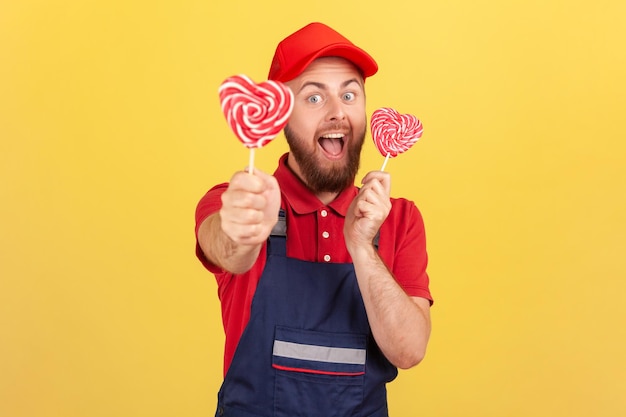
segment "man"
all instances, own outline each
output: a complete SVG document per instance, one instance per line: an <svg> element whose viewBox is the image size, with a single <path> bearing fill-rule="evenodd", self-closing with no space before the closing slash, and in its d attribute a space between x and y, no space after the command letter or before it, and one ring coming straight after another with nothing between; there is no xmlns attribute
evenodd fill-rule
<svg viewBox="0 0 626 417"><path fill-rule="evenodd" d="M273 177L256 169L254 173L236 172L229 183L212 188L199 203L196 214L197 255L206 267L216 275L226 337L224 365L225 379L218 396L217 415L252 417L283 416L388 416L385 384L395 378L398 368L411 368L423 359L430 332L430 304L423 219L414 204L406 199L390 199L390 174L373 171L364 176L360 189L354 186L367 125L364 80L378 71L375 59L328 26L313 22L284 39L277 47L268 78L286 83L295 96L294 110L284 131L291 151L282 157Z"/></svg>

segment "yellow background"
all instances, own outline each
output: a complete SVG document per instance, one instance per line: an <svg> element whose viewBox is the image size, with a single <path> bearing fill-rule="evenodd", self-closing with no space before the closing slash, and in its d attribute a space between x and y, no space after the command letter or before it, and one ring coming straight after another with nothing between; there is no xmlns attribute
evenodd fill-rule
<svg viewBox="0 0 626 417"><path fill-rule="evenodd" d="M311 1L90 1L0 1L0 417L103 416L212 416L221 376L223 338L214 278L194 259L193 216L196 202L209 187L247 164L248 152L229 131L220 112L216 88L225 77L242 72L261 82L265 77L277 40L312 20L327 22L367 50L379 61L380 72L368 81L368 112L385 105L422 118L426 133L411 151L389 162L394 195L414 199L425 216L431 265L434 329L426 361L389 386L392 416L568 417L626 415L626 128L626 3L620 0L570 1ZM257 153L257 167L271 172L285 145L282 137ZM367 141L361 172L379 168L383 159Z"/></svg>

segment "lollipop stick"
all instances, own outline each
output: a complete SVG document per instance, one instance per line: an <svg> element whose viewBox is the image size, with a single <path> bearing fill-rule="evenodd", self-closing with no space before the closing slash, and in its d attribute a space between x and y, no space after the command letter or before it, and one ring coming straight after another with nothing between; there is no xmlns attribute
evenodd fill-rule
<svg viewBox="0 0 626 417"><path fill-rule="evenodd" d="M390 156L389 152L388 152L383 163L382 168L381 166L381 171L384 171Z"/></svg>
<svg viewBox="0 0 626 417"><path fill-rule="evenodd" d="M253 174L254 168L254 148L250 148L249 161L248 173L251 174Z"/></svg>

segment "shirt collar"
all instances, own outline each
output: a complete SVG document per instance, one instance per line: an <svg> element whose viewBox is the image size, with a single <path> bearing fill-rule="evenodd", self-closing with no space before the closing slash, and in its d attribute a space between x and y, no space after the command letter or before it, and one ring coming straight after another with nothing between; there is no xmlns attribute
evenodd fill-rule
<svg viewBox="0 0 626 417"><path fill-rule="evenodd" d="M329 207L342 216L346 215L349 205L357 194L358 188L353 185L346 187L332 202L325 206L297 176L287 165L288 152L280 158L278 167L274 173L280 185L282 194L297 214L305 214L314 212L324 207Z"/></svg>

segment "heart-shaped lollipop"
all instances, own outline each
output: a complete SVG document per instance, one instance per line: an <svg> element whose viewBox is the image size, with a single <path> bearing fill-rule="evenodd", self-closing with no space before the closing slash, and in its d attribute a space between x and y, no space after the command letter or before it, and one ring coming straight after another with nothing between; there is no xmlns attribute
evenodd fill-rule
<svg viewBox="0 0 626 417"><path fill-rule="evenodd" d="M253 152L255 148L260 148L266 145L277 136L287 123L293 108L294 101L293 94L289 88L280 82L270 80L257 84L245 75L238 75L227 78L218 89L222 110L228 123L239 140L251 151L250 162L250 172L252 172Z"/></svg>
<svg viewBox="0 0 626 417"><path fill-rule="evenodd" d="M406 151L412 147L422 135L423 131L423 126L420 120L412 114L401 114L391 108L379 108L372 114L370 122L372 137L377 148L382 155L385 156L385 161L381 170L384 170L388 159Z"/></svg>

